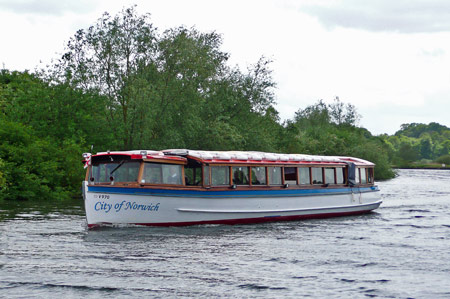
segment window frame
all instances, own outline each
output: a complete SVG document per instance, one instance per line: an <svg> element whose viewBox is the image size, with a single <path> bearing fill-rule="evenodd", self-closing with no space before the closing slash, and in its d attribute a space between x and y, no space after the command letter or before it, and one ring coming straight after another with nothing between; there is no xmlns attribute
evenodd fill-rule
<svg viewBox="0 0 450 299"><path fill-rule="evenodd" d="M301 186L305 186L312 185L311 178L311 167L309 166L298 166L297 175L298 185ZM300 169L304 169L308 170L306 172L308 175L308 183L301 183L301 178L302 178Z"/></svg>
<svg viewBox="0 0 450 299"><path fill-rule="evenodd" d="M368 177L367 180L368 184L374 184L374 167L368 167L367 170Z"/></svg>
<svg viewBox="0 0 450 299"><path fill-rule="evenodd" d="M307 164L261 164L226 163L217 163L212 164L206 163L202 165L202 183L200 186L207 188L242 187L267 187L286 186L287 181L290 187L294 185L298 188L325 185L346 185L348 176L345 166L340 164L319 164L315 163ZM224 167L228 171L227 175L228 181L224 184L216 185L212 184L214 167ZM236 184L233 179L235 170L240 167L245 167L248 171L248 183L242 184ZM255 178L254 169L259 169L259 173L264 171L264 177L265 181L260 184L255 184L252 182ZM293 168L295 171L295 183L291 180L286 179L287 168ZM361 169L366 169L366 176L370 168L358 166L358 180L360 180L360 173ZM277 169L276 173L280 175L280 179L276 178L276 183L274 183L273 169ZM316 176L320 175L321 181L314 183L313 172ZM309 175L308 181L302 181L301 173ZM342 173L338 182L338 172ZM366 184L369 184L369 176ZM332 180L330 169L332 170ZM328 174L328 179L326 176L326 171ZM187 187L193 187L191 184ZM291 179L293 177L291 172Z"/></svg>
<svg viewBox="0 0 450 299"><path fill-rule="evenodd" d="M139 181L141 185L146 186L181 186L185 187L186 186L185 181L185 169L183 163L167 163L167 161L162 162L158 161L151 161L153 160L148 161L148 159L145 159L141 164L141 169L139 175ZM179 175L180 177L181 184L175 184L165 183L164 180L163 165L177 166L180 167ZM147 164L151 164L160 165L160 167L161 183L147 182L148 181L143 182L145 173L145 167Z"/></svg>
<svg viewBox="0 0 450 299"><path fill-rule="evenodd" d="M323 167L324 177L323 175L324 184L335 185L336 185L336 167L325 166ZM327 170L332 170L332 174L333 180L332 182L328 182L327 175Z"/></svg>
<svg viewBox="0 0 450 299"><path fill-rule="evenodd" d="M335 174L336 184L339 185L346 185L347 183L347 175L345 169L347 168L343 167L337 166L335 168ZM339 170L342 174L342 182L338 182L338 172Z"/></svg>
<svg viewBox="0 0 450 299"><path fill-rule="evenodd" d="M284 165L283 168L283 180L282 184L291 184L298 185L298 167L295 165ZM294 170L295 180L286 180L286 168L293 168Z"/></svg>
<svg viewBox="0 0 450 299"><path fill-rule="evenodd" d="M87 173L88 179L88 184L91 185L127 185L138 184L140 176L141 168L141 162L136 160L119 160L121 161L105 162L100 162L90 165ZM117 180L117 177L113 175L114 180L112 182L110 179L111 175L111 171L115 169L118 165L123 164L119 167L127 166L126 164L138 164L136 168L137 169L136 180ZM95 167L100 167L105 165L105 169L99 169L97 170L99 178L103 175L105 176L105 181L100 181L94 180L97 175L93 175ZM109 170L107 165L115 165L115 167ZM99 174L102 172L106 172L103 174ZM90 178L94 178L92 182ZM128 171L131 169L128 166ZM120 168L117 169L118 172ZM120 169L123 170L125 169Z"/></svg>
<svg viewBox="0 0 450 299"><path fill-rule="evenodd" d="M281 186L285 183L283 183L284 179L284 166L282 165L275 165L273 166L267 166L268 181L267 182L269 186ZM271 175L269 175L270 171L269 172L269 168L279 168L280 170L280 183L278 184L273 184L271 181Z"/></svg>
<svg viewBox="0 0 450 299"><path fill-rule="evenodd" d="M241 186L250 186L251 179L250 174L250 166L243 166L233 165L230 170L231 174L231 178L230 183L231 181L232 185ZM238 171L242 171L243 177L243 181L245 181L246 178L247 180L246 184L245 182L244 182L241 184L236 183L234 178L235 174L236 168L243 168L244 170L240 169L238 169ZM244 169L245 171L246 168L246 175Z"/></svg>
<svg viewBox="0 0 450 299"><path fill-rule="evenodd" d="M312 185L323 185L324 183L324 167L322 166L312 166L311 169L311 177ZM314 182L313 169L320 169L321 178L322 178L321 182L315 183Z"/></svg>
<svg viewBox="0 0 450 299"><path fill-rule="evenodd" d="M369 184L368 179L367 172L367 168L362 166L358 166L359 172L359 181L358 179L359 184L364 185ZM363 182L362 172L363 174L364 172L364 179L365 181Z"/></svg>
<svg viewBox="0 0 450 299"><path fill-rule="evenodd" d="M260 166L254 165L249 167L250 186L267 186L268 184L268 177L267 166L264 165ZM260 168L264 169L264 183L256 184L253 183L253 168Z"/></svg>
<svg viewBox="0 0 450 299"><path fill-rule="evenodd" d="M218 164L212 164L214 165L209 165L209 180L210 178L209 184L210 182L209 186L214 187L220 187L231 186L232 179L231 176L231 167L230 165ZM226 177L228 181L227 184L221 184L217 185L213 184L213 168L215 168L216 167L224 167L226 170L227 168L228 174L224 176Z"/></svg>
<svg viewBox="0 0 450 299"><path fill-rule="evenodd" d="M203 186L203 166L201 165L197 167L186 167L189 165L185 165L184 168L185 186L188 187L199 187ZM187 184L187 182L186 178L188 177L187 172L188 168L190 170L192 170L192 176L193 182L189 184ZM201 179L199 180L201 181L197 184L195 183L197 178Z"/></svg>

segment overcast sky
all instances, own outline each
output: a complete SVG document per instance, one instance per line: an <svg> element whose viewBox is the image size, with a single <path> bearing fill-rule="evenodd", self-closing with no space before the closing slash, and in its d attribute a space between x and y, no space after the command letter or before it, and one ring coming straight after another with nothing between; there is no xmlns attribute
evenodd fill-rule
<svg viewBox="0 0 450 299"><path fill-rule="evenodd" d="M362 117L360 124L374 134L395 133L401 124L415 122L422 123L437 122L450 127L450 0L378 0L370 1L350 0L322 1L318 0L292 1L268 0L246 1L148 0L121 1L105 0L0 0L0 68L23 71L45 66L62 53L66 43L78 30L93 25L105 10L114 15L123 8L136 4L138 13L150 13L153 24L161 30L182 25L196 28L204 32L215 31L223 35L223 50L231 55L230 66L238 65L244 70L263 56L273 59L271 66L276 84L277 108L282 119L292 118L297 110L316 103L320 99L330 103L338 95L342 102L354 104Z"/></svg>

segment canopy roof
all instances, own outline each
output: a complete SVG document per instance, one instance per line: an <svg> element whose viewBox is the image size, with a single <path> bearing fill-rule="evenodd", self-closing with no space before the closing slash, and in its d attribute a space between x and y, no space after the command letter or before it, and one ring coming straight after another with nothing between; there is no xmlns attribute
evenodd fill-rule
<svg viewBox="0 0 450 299"><path fill-rule="evenodd" d="M131 159L144 159L172 160L184 161L188 158L196 160L205 163L240 163L263 164L320 164L353 163L360 165L373 166L374 163L361 159L353 157L308 155L302 154L289 154L271 153L251 151L209 151L182 149L169 149L160 151L150 150L116 151L101 152L91 156L93 157L110 156L127 156ZM84 154L85 158L88 155L90 159L90 154Z"/></svg>
<svg viewBox="0 0 450 299"><path fill-rule="evenodd" d="M329 163L346 163L350 162L363 165L374 165L374 163L361 159L352 157L330 156L309 155L301 154L289 154L271 153L251 151L206 151L182 149L173 149L171 150L162 150L167 155L171 155L184 156L196 159L205 162L213 163L227 162L237 163L241 162L262 163L277 163L282 164L300 162L318 163L322 162Z"/></svg>

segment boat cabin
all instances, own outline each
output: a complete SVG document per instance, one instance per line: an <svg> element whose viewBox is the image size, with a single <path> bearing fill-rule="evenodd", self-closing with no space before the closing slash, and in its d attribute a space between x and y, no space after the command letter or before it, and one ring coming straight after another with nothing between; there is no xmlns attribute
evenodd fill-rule
<svg viewBox="0 0 450 299"><path fill-rule="evenodd" d="M233 189L320 188L346 186L374 186L374 164L358 158L303 155L295 154L280 154L256 152L225 152L178 150L104 152L93 155L87 153L83 155L85 164L87 168L86 179L90 185L149 188L218 189Z"/></svg>

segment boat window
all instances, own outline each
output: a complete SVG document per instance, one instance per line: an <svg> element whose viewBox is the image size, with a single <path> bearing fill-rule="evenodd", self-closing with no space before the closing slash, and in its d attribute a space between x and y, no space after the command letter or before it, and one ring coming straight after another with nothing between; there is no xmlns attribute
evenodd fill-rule
<svg viewBox="0 0 450 299"><path fill-rule="evenodd" d="M269 184L272 185L281 185L282 183L282 172L281 167L268 167L269 179Z"/></svg>
<svg viewBox="0 0 450 299"><path fill-rule="evenodd" d="M239 166L241 167L232 167L233 180L233 184L238 185L248 185L249 183L249 168L247 167L243 167Z"/></svg>
<svg viewBox="0 0 450 299"><path fill-rule="evenodd" d="M372 168L368 168L368 182L370 183L374 183L374 169Z"/></svg>
<svg viewBox="0 0 450 299"><path fill-rule="evenodd" d="M336 183L339 184L344 184L345 180L344 179L344 168L338 167L340 168L336 168Z"/></svg>
<svg viewBox="0 0 450 299"><path fill-rule="evenodd" d="M201 166L197 167L195 167L185 166L185 181L186 185L191 186L196 186L201 185L202 177L202 170Z"/></svg>
<svg viewBox="0 0 450 299"><path fill-rule="evenodd" d="M335 177L334 172L335 174L335 168L331 168L327 167L326 169L325 167L325 183L330 184L335 184Z"/></svg>
<svg viewBox="0 0 450 299"><path fill-rule="evenodd" d="M312 176L313 184L323 184L323 179L322 168L314 167L311 168L312 172Z"/></svg>
<svg viewBox="0 0 450 299"><path fill-rule="evenodd" d="M300 167L299 169L298 167L299 177L299 184L310 184L310 168L308 167Z"/></svg>
<svg viewBox="0 0 450 299"><path fill-rule="evenodd" d="M229 174L229 167L227 166L211 166L211 175L212 185L228 185L230 184L229 179L230 179Z"/></svg>
<svg viewBox="0 0 450 299"><path fill-rule="evenodd" d="M163 182L163 184L174 184L181 185L182 183L182 165L168 164L162 164Z"/></svg>
<svg viewBox="0 0 450 299"><path fill-rule="evenodd" d="M141 182L144 183L162 184L162 173L161 164L145 163L144 171Z"/></svg>
<svg viewBox="0 0 450 299"><path fill-rule="evenodd" d="M297 184L297 168L295 167L284 167L284 182L289 184L293 184L293 185Z"/></svg>
<svg viewBox="0 0 450 299"><path fill-rule="evenodd" d="M209 169L210 171L209 167L210 168L209 166L204 166L203 169L203 175L204 181L204 185L210 185L210 174Z"/></svg>
<svg viewBox="0 0 450 299"><path fill-rule="evenodd" d="M119 161L121 162L103 163L93 164L91 168L91 172L90 176L94 183L107 183L111 182L110 178L112 177L115 182L137 182L139 172L140 162L131 162Z"/></svg>
<svg viewBox="0 0 450 299"><path fill-rule="evenodd" d="M367 183L366 168L360 168L360 182L361 184L365 184Z"/></svg>
<svg viewBox="0 0 450 299"><path fill-rule="evenodd" d="M159 184L165 184L182 185L182 165L169 164L145 163L143 176L142 179L142 183Z"/></svg>
<svg viewBox="0 0 450 299"><path fill-rule="evenodd" d="M252 178L252 185L266 185L266 168L264 167L253 167L251 168Z"/></svg>
<svg viewBox="0 0 450 299"><path fill-rule="evenodd" d="M93 164L91 168L90 179L92 181L96 183L101 183L110 182L109 178L109 174L113 168L108 168L108 164ZM112 163L114 164L109 164L113 166L111 167L115 167L119 164L117 163Z"/></svg>

